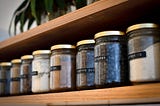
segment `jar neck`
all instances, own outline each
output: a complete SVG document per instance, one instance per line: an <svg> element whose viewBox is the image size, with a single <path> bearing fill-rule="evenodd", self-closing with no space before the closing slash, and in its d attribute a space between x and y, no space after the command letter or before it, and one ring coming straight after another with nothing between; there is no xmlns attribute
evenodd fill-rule
<svg viewBox="0 0 160 106"><path fill-rule="evenodd" d="M34 59L48 59L50 56L50 54L40 54L38 55L34 55Z"/></svg>
<svg viewBox="0 0 160 106"><path fill-rule="evenodd" d="M81 45L77 47L78 52L79 51L86 50L94 50L94 44L83 44L85 45Z"/></svg>
<svg viewBox="0 0 160 106"><path fill-rule="evenodd" d="M155 36L159 37L160 35L160 30L156 28L142 28L144 29L139 29L131 31L132 32L127 33L127 35L129 38L130 39L134 37L141 36L153 36L157 37Z"/></svg>
<svg viewBox="0 0 160 106"><path fill-rule="evenodd" d="M96 39L95 40L96 44L98 44L104 42L113 42L122 43L126 43L127 41L127 36L121 35L112 35L110 36L106 36L100 37Z"/></svg>
<svg viewBox="0 0 160 106"><path fill-rule="evenodd" d="M15 67L13 66L18 66L18 67L22 64L20 63L13 63L12 66Z"/></svg>
<svg viewBox="0 0 160 106"><path fill-rule="evenodd" d="M52 50L52 55L57 54L75 54L76 52L76 50L74 49L55 49L57 50Z"/></svg>
<svg viewBox="0 0 160 106"><path fill-rule="evenodd" d="M1 69L0 70L8 70L12 67L10 66L1 66Z"/></svg>
<svg viewBox="0 0 160 106"><path fill-rule="evenodd" d="M33 59L24 59L26 60L22 60L22 64L31 64Z"/></svg>

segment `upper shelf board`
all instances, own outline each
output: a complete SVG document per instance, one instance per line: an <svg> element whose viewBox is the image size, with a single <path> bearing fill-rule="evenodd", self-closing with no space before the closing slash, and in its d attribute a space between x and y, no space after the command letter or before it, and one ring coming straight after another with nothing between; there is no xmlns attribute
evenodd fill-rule
<svg viewBox="0 0 160 106"><path fill-rule="evenodd" d="M149 16L152 14L156 14L160 15L160 11L156 8L160 7L160 0L139 0L138 2L135 0L101 0L82 8L75 11L62 16L47 22L32 29L20 34L10 38L4 41L0 42L0 61L10 61L11 59L18 58L23 55L30 54L35 50L40 49L50 49L51 46L55 44L64 43L76 44L76 42L83 39L94 38L94 34L100 31L107 30L123 30L129 25L131 25L136 22L134 21L140 19L140 17L145 16L145 19L151 19L155 16Z"/></svg>

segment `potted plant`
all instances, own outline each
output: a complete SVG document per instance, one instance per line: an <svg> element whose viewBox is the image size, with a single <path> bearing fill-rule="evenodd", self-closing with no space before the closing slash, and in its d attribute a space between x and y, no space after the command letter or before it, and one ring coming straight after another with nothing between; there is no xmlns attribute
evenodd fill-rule
<svg viewBox="0 0 160 106"><path fill-rule="evenodd" d="M97 1L95 0L24 0L20 5L15 11L13 14L10 24L9 29L9 33L11 36L11 28L13 21L14 23L14 35L16 35L17 28L17 24L20 23L20 28L19 28L21 32L25 31L23 29L25 24L28 24L27 27L29 30L34 21L36 21L36 24L39 25L41 24L43 19L47 18L47 20L50 20L65 14L75 9L71 9L73 8L78 9L91 3Z"/></svg>

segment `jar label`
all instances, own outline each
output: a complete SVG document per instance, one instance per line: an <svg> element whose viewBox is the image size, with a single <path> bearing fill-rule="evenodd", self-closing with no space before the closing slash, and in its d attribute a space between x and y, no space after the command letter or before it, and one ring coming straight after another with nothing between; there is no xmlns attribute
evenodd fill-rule
<svg viewBox="0 0 160 106"><path fill-rule="evenodd" d="M20 81L20 78L18 77L14 77L16 78L11 78L11 81Z"/></svg>
<svg viewBox="0 0 160 106"><path fill-rule="evenodd" d="M131 60L139 58L143 58L146 57L146 52L144 51L140 52L139 52L131 54L128 55L128 59Z"/></svg>
<svg viewBox="0 0 160 106"><path fill-rule="evenodd" d="M25 79L28 78L28 75L26 74L20 76L21 79Z"/></svg>
<svg viewBox="0 0 160 106"><path fill-rule="evenodd" d="M38 71L32 71L32 76L38 75Z"/></svg>
<svg viewBox="0 0 160 106"><path fill-rule="evenodd" d="M98 56L96 57L95 58L95 62L107 60L106 59L107 56Z"/></svg>
<svg viewBox="0 0 160 106"><path fill-rule="evenodd" d="M49 75L49 72L42 72L38 74L40 75L38 76L43 77L43 75Z"/></svg>
<svg viewBox="0 0 160 106"><path fill-rule="evenodd" d="M6 82L6 79L0 79L0 82Z"/></svg>
<svg viewBox="0 0 160 106"><path fill-rule="evenodd" d="M80 68L82 69L77 69L77 74L84 73L94 73L94 68Z"/></svg>
<svg viewBox="0 0 160 106"><path fill-rule="evenodd" d="M50 67L50 71L60 71L61 70L61 66L60 65L58 66L52 66Z"/></svg>

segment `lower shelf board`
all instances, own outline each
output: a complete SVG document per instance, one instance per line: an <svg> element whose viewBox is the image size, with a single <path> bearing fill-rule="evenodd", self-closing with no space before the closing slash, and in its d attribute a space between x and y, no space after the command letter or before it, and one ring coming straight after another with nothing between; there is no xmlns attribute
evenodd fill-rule
<svg viewBox="0 0 160 106"><path fill-rule="evenodd" d="M0 104L38 104L57 105L81 105L100 104L126 104L145 103L160 103L160 83L150 83L152 84L148 84L129 86L120 87L110 88L98 89L90 90L76 91L66 92L56 93L38 94L30 95L18 96L4 97L0 97Z"/></svg>

